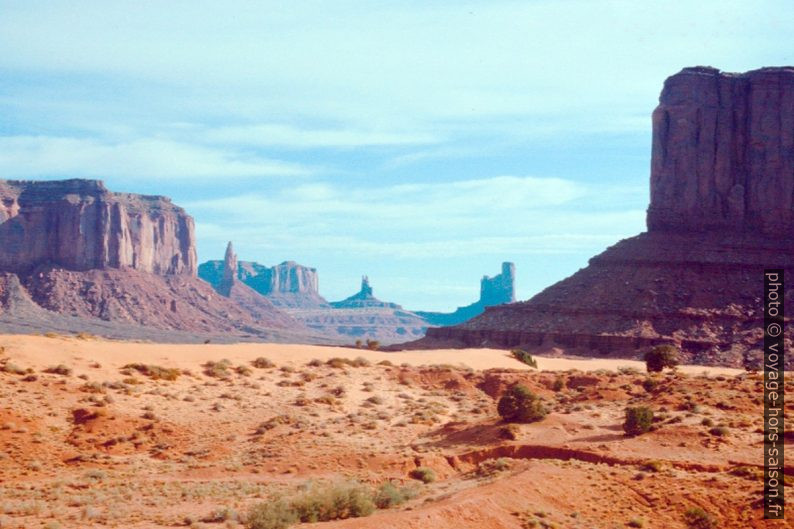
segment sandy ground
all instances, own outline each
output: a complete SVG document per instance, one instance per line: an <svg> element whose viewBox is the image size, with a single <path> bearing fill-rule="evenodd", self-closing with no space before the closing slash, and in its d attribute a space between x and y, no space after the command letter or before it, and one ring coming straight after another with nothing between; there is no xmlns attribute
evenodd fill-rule
<svg viewBox="0 0 794 529"><path fill-rule="evenodd" d="M611 529L628 527L686 529L685 511L698 507L711 514L722 528L782 528L786 523L764 522L760 508L761 383L760 376L726 368L683 367L677 372L649 377L639 361L538 358L539 370L531 369L502 351L485 349L417 351L391 353L345 348L279 344L179 345L17 335L0 338L0 528L229 528L249 527L246 515L254 504L272 505L274 494L293 502L309 484L357 483L371 491L393 482L407 500L364 517L318 523L327 528ZM498 398L515 383L524 384L540 397L550 414L535 424L506 425L495 412ZM655 410L654 430L638 437L626 437L622 429L625 407L642 405ZM419 468L429 468L435 479L425 484L411 476ZM163 368L174 380L153 378L151 368ZM148 373L128 364L148 365Z"/></svg>
<svg viewBox="0 0 794 529"><path fill-rule="evenodd" d="M81 340L70 337L49 338L42 336L14 335L0 336L0 342L10 350L16 351L16 358L38 367L52 364L54 350L76 362L101 359L111 367L135 362L158 363L171 367L189 368L209 359L228 359L236 363L248 362L258 357L265 357L280 364L301 365L314 359L327 360L334 357L362 357L374 363L387 359L397 365L404 363L413 366L446 365L481 370L496 368L527 370L531 368L515 359L508 351L496 349L441 349L398 352L384 352L342 347L288 344L245 343L231 344L159 344L95 340ZM645 371L645 362L631 360L587 358L556 358L535 356L540 371L558 371L577 370L589 372L627 368ZM744 371L739 369L703 366L679 366L680 371L688 374L735 375Z"/></svg>

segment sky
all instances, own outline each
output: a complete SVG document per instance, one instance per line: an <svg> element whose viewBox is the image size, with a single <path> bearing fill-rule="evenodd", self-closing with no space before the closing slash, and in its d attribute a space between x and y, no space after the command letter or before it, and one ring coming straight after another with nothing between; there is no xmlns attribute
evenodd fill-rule
<svg viewBox="0 0 794 529"><path fill-rule="evenodd" d="M114 191L168 195L196 220L199 261L221 258L230 239L240 259L273 265L289 259L318 269L321 294L334 301L357 292L361 275L368 274L377 297L416 310L450 310L478 299L480 277L498 273L503 260L517 263L517 298L525 299L586 265L588 259L619 240L642 232L648 199L651 115L665 78L687 66L708 65L732 72L794 63L794 5L789 1L618 1L570 0L400 1L115 1L0 0L0 179L98 178Z"/></svg>

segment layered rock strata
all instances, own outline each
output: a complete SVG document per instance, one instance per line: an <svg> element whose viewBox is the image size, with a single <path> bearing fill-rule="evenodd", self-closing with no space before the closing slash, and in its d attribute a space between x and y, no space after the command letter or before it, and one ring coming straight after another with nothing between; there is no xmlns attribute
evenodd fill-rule
<svg viewBox="0 0 794 529"><path fill-rule="evenodd" d="M741 74L725 73L709 67L686 68L666 81L653 117L653 140L651 170L651 198L647 218L648 232L620 242L589 261L589 266L525 302L488 308L482 315L456 327L430 328L420 346L439 345L522 347L545 352L561 350L576 354L636 357L654 345L671 342L681 347L685 361L736 366L759 366L763 344L763 268L782 268L794 278L794 68L765 68ZM794 296L791 282L784 294L789 305ZM790 348L794 332L789 324L785 336Z"/></svg>

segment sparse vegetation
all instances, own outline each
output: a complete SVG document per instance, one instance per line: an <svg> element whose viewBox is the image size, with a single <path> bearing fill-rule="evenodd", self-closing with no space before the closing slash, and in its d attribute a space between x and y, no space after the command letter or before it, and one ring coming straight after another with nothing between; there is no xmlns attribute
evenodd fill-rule
<svg viewBox="0 0 794 529"><path fill-rule="evenodd" d="M376 340L369 340L369 338L366 342L367 349L372 350L378 350L380 346L380 342Z"/></svg>
<svg viewBox="0 0 794 529"><path fill-rule="evenodd" d="M646 368L648 372L660 372L667 368L673 369L677 367L680 361L678 349L672 345L661 345L655 347L646 353L644 357L646 364Z"/></svg>
<svg viewBox="0 0 794 529"><path fill-rule="evenodd" d="M267 358L263 357L259 357L251 362L254 367L260 369L267 369L276 368L275 363Z"/></svg>
<svg viewBox="0 0 794 529"><path fill-rule="evenodd" d="M63 364L57 364L59 365L49 367L44 369L44 373L52 374L56 374L64 376L71 376L72 372L72 369Z"/></svg>
<svg viewBox="0 0 794 529"><path fill-rule="evenodd" d="M328 484L308 483L299 494L290 499L276 498L268 502L257 504L250 510L246 518L249 529L283 529L297 522L310 523L368 516L376 509L376 494L369 488L356 482L346 482Z"/></svg>
<svg viewBox="0 0 794 529"><path fill-rule="evenodd" d="M149 377L153 380L158 380L175 381L181 374L181 370L174 368L165 368L160 366L137 363L124 365L122 369L134 370L145 376Z"/></svg>
<svg viewBox="0 0 794 529"><path fill-rule="evenodd" d="M205 375L215 378L228 379L231 375L230 368L232 367L232 363L226 359L218 361L208 361L203 366Z"/></svg>
<svg viewBox="0 0 794 529"><path fill-rule="evenodd" d="M514 358L531 367L537 369L537 362L528 352L521 349L513 349L511 352Z"/></svg>
<svg viewBox="0 0 794 529"><path fill-rule="evenodd" d="M436 475L434 470L428 467L420 466L410 471L409 476L413 479L418 480L426 484L430 483L436 480Z"/></svg>
<svg viewBox="0 0 794 529"><path fill-rule="evenodd" d="M637 407L627 407L625 410L625 421L623 425L623 429L627 435L634 436L649 432L653 423L654 415L653 411L649 408L645 406L639 406Z"/></svg>
<svg viewBox="0 0 794 529"><path fill-rule="evenodd" d="M684 514L684 520L688 527L692 529L717 529L717 519L712 515L699 507L693 507L686 510Z"/></svg>
<svg viewBox="0 0 794 529"><path fill-rule="evenodd" d="M521 385L515 385L508 390L498 401L497 410L502 419L507 422L528 423L542 420L548 412L538 397L525 386Z"/></svg>

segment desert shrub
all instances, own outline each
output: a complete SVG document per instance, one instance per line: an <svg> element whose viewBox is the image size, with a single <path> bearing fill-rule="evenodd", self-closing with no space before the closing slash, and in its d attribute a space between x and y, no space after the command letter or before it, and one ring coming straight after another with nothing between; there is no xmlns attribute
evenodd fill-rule
<svg viewBox="0 0 794 529"><path fill-rule="evenodd" d="M712 419L707 417L702 420L701 423L704 426L710 427L714 425L714 423Z"/></svg>
<svg viewBox="0 0 794 529"><path fill-rule="evenodd" d="M646 353L644 357L646 364L646 368L648 372L660 372L666 368L675 368L679 363L679 353L677 348L672 345L661 345L655 347Z"/></svg>
<svg viewBox="0 0 794 529"><path fill-rule="evenodd" d="M477 474L480 476L490 476L509 469L511 468L513 463L511 459L502 457L504 458L493 459L493 458L485 460L479 463L477 470Z"/></svg>
<svg viewBox="0 0 794 529"><path fill-rule="evenodd" d="M663 462L656 460L649 460L640 465L640 469L647 472L660 472L663 468Z"/></svg>
<svg viewBox="0 0 794 529"><path fill-rule="evenodd" d="M202 519L202 522L209 523L220 523L228 521L234 521L239 520L240 516L235 509L228 507L223 507L213 511Z"/></svg>
<svg viewBox="0 0 794 529"><path fill-rule="evenodd" d="M307 365L311 367L319 367L322 365L322 361L319 359L315 359L317 358L313 359L307 364Z"/></svg>
<svg viewBox="0 0 794 529"><path fill-rule="evenodd" d="M652 410L645 406L640 406L636 407L627 407L625 410L625 421L623 425L623 428L627 435L634 436L648 432L651 428L653 421L654 415Z"/></svg>
<svg viewBox="0 0 794 529"><path fill-rule="evenodd" d="M264 357L259 357L251 362L254 367L260 369L267 369L274 368L275 364L270 360Z"/></svg>
<svg viewBox="0 0 794 529"><path fill-rule="evenodd" d="M379 509L385 509L399 505L413 498L416 494L414 489L407 487L399 487L391 482L384 482L375 492L373 499L375 506Z"/></svg>
<svg viewBox="0 0 794 529"><path fill-rule="evenodd" d="M499 438L509 440L515 440L519 437L520 431L518 426L514 424L509 424L499 428L498 433Z"/></svg>
<svg viewBox="0 0 794 529"><path fill-rule="evenodd" d="M138 363L124 365L122 369L134 370L154 380L162 380L175 381L181 374L181 370L174 368L165 368L155 365L150 365Z"/></svg>
<svg viewBox="0 0 794 529"><path fill-rule="evenodd" d="M537 363L535 359L527 352L521 349L515 349L511 351L513 357L525 364L537 369Z"/></svg>
<svg viewBox="0 0 794 529"><path fill-rule="evenodd" d="M627 523L628 527L635 528L639 529L644 527L645 521L641 518L633 518Z"/></svg>
<svg viewBox="0 0 794 529"><path fill-rule="evenodd" d="M646 392L650 393L654 391L658 386L659 385L659 381L653 378L646 378L642 383L642 385Z"/></svg>
<svg viewBox="0 0 794 529"><path fill-rule="evenodd" d="M327 365L333 368L339 369L343 369L345 366L350 365L350 360L343 358L339 357L335 357L330 359L326 363Z"/></svg>
<svg viewBox="0 0 794 529"><path fill-rule="evenodd" d="M51 366L45 369L44 368L44 372L50 374L56 374L64 376L70 376L72 373L72 369L63 364L59 364L55 366Z"/></svg>
<svg viewBox="0 0 794 529"><path fill-rule="evenodd" d="M498 401L497 410L500 416L507 422L529 423L541 420L546 416L547 411L538 397L526 387L522 385L515 385L508 390Z"/></svg>
<svg viewBox="0 0 794 529"><path fill-rule="evenodd" d="M242 376L251 376L252 372L252 371L248 366L242 365L240 365L235 368L236 373Z"/></svg>
<svg viewBox="0 0 794 529"><path fill-rule="evenodd" d="M557 392L561 391L564 387L564 383L563 378L559 377L554 380L554 381L551 388L553 391Z"/></svg>
<svg viewBox="0 0 794 529"><path fill-rule="evenodd" d="M369 338L366 342L366 345L369 350L378 350L380 346L380 345L379 341L375 340L369 340Z"/></svg>
<svg viewBox="0 0 794 529"><path fill-rule="evenodd" d="M729 431L728 427L722 426L717 426L709 429L709 433L714 436L721 437L727 436L728 435L730 431Z"/></svg>
<svg viewBox="0 0 794 529"><path fill-rule="evenodd" d="M375 510L375 505L370 491L362 485L356 482L328 484L317 485L312 484L301 494L291 500L290 504L298 519L303 523L318 522L367 516Z"/></svg>
<svg viewBox="0 0 794 529"><path fill-rule="evenodd" d="M6 373L20 375L28 373L28 370L21 367L8 361L8 359L0 359L0 372L4 372Z"/></svg>
<svg viewBox="0 0 794 529"><path fill-rule="evenodd" d="M291 508L288 502L282 499L277 499L271 501L259 503L253 506L248 512L246 518L246 524L249 529L285 529L298 521L297 515Z"/></svg>
<svg viewBox="0 0 794 529"><path fill-rule="evenodd" d="M701 508L699 507L693 507L686 510L684 514L684 520L688 527L692 529L716 529L718 525L715 517Z"/></svg>
<svg viewBox="0 0 794 529"><path fill-rule="evenodd" d="M434 470L428 467L421 466L423 467L418 467L410 471L409 476L413 479L419 480L426 484L430 483L436 480L436 475Z"/></svg>
<svg viewBox="0 0 794 529"><path fill-rule="evenodd" d="M225 379L230 377L231 361L224 359L217 362L213 361L209 361L204 364L204 374L211 377Z"/></svg>

